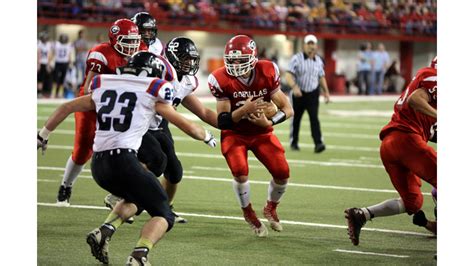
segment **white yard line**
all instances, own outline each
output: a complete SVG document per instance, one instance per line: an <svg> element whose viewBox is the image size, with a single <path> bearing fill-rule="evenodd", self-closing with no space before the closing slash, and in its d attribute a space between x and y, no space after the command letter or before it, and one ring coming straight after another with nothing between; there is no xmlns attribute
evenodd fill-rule
<svg viewBox="0 0 474 266"><path fill-rule="evenodd" d="M315 165L331 167L346 167L369 168L374 168L383 169L382 164L355 163L335 162L322 161L312 160L287 159L288 163L293 164ZM201 158L205 158L220 159L224 160L223 156L219 154L194 153L177 152L176 151L176 155L184 157ZM68 145L48 145L48 149L72 150L73 147ZM251 155L248 158L249 161L257 161L259 160Z"/></svg>
<svg viewBox="0 0 474 266"><path fill-rule="evenodd" d="M357 191L366 192L387 193L396 194L397 192L396 190L386 189L373 189L367 188L349 187L343 186L323 185L313 184L293 183L290 181L287 186L308 188L329 189L338 190ZM186 175L182 177L185 179L210 181L215 182L232 182L233 178L224 178L204 176ZM38 166L37 169L39 170L43 170L64 171L64 168L52 167ZM250 180L249 182L252 184L268 185L269 181L262 181ZM38 181L43 182L48 182L51 180L45 179L38 179ZM81 175L78 177L91 179L93 177ZM223 168L219 168L218 171L230 171L227 169ZM426 196L431 196L431 193L422 193ZM90 169L84 169L83 172L90 172ZM199 169L194 167L193 167L193 169ZM203 170L208 170L207 168Z"/></svg>
<svg viewBox="0 0 474 266"><path fill-rule="evenodd" d="M360 254L363 255L382 256L388 257L403 258L409 258L409 256L407 255L403 255L389 254L383 253L367 252L352 250L336 249L332 251L344 253Z"/></svg>
<svg viewBox="0 0 474 266"><path fill-rule="evenodd" d="M281 224L299 225L303 226L318 227L328 228L347 229L347 225L341 225L325 224L305 222L295 221L280 220ZM192 213L180 212L177 214L184 216L200 217L207 218L216 219L237 220L242 221L245 219L241 217L230 216L214 215L210 214ZM408 231L395 230L374 228L362 228L362 230L367 231L400 234L404 235L427 236L431 236L430 234ZM38 202L37 205L40 206L52 207L69 208L89 209L100 210L110 210L104 206L78 205L70 205L69 207L65 207L59 206L55 203L44 203Z"/></svg>

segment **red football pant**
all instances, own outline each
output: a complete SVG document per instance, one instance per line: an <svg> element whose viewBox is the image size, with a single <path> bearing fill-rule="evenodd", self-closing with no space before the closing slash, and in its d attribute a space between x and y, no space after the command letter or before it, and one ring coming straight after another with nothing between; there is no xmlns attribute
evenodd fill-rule
<svg viewBox="0 0 474 266"><path fill-rule="evenodd" d="M283 180L289 178L289 167L284 154L286 152L278 139L272 132L256 135L244 135L238 134L230 130L223 130L221 133L221 150L234 177L244 176L248 176L248 162L247 151L251 150L257 158L269 171L274 179Z"/></svg>
<svg viewBox="0 0 474 266"><path fill-rule="evenodd" d="M385 168L390 177L392 183L400 195L403 201L408 214L412 214L421 209L423 202L423 196L420 189L421 185L421 178L436 188L437 186L437 155L435 150L426 143L420 135L398 131L392 131L383 139L380 149L381 158Z"/></svg>
<svg viewBox="0 0 474 266"><path fill-rule="evenodd" d="M74 148L72 154L72 159L75 163L79 165L83 165L91 158L93 151L92 149L95 135L96 123L96 111L90 111L88 112L75 112L75 125Z"/></svg>

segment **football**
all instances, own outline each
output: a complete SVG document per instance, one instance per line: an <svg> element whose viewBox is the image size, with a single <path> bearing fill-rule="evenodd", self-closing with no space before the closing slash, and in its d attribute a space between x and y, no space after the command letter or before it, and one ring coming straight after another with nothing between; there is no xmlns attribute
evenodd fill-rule
<svg viewBox="0 0 474 266"><path fill-rule="evenodd" d="M267 118L268 119L272 118L277 112L278 111L278 107L272 102L265 102L265 107L254 113L254 116L255 114L258 118L261 114L265 114L265 115Z"/></svg>
<svg viewBox="0 0 474 266"><path fill-rule="evenodd" d="M270 101L265 109L263 109L263 112L268 119L272 118L277 112L278 111L278 107L271 101Z"/></svg>

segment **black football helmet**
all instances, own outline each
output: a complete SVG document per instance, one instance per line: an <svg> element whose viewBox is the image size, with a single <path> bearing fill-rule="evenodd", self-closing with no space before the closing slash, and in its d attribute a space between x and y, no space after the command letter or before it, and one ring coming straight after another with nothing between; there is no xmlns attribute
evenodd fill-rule
<svg viewBox="0 0 474 266"><path fill-rule="evenodd" d="M166 72L166 67L163 61L159 57L154 54L150 52L143 51L139 51L130 57L126 66L120 67L118 73L121 74L132 74L137 76L141 76L154 77L163 79Z"/></svg>
<svg viewBox="0 0 474 266"><path fill-rule="evenodd" d="M148 46L152 45L155 41L156 40L157 32L156 19L148 13L146 12L139 12L134 15L131 19L138 27L141 38L145 43Z"/></svg>
<svg viewBox="0 0 474 266"><path fill-rule="evenodd" d="M59 42L63 44L66 44L69 40L69 39L68 35L64 34L60 34L59 38Z"/></svg>
<svg viewBox="0 0 474 266"><path fill-rule="evenodd" d="M165 56L174 67L179 75L195 75L199 69L200 56L194 43L191 39L184 37L176 37L169 41L166 46L165 51Z"/></svg>

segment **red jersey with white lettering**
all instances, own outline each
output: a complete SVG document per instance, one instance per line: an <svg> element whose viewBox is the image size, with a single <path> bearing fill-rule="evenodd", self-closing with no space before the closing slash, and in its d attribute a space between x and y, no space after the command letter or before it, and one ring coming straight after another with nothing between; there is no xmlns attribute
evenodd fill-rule
<svg viewBox="0 0 474 266"><path fill-rule="evenodd" d="M245 103L246 99L252 96L255 99L262 97L264 101L270 102L271 96L279 90L280 80L280 76L278 66L273 62L265 60L259 60L251 73L250 79L246 80L240 77L236 77L229 75L224 66L212 72L208 78L208 84L212 94L218 100L230 100L231 104L231 112L239 108ZM261 134L273 131L272 125L266 128L255 125L245 118L233 125L232 130L239 134L250 135Z"/></svg>
<svg viewBox="0 0 474 266"><path fill-rule="evenodd" d="M116 68L124 66L127 62L127 57L117 52L109 42L105 42L95 46L89 50L86 63L86 67L84 79L81 85L80 91L80 95L84 95L84 89L83 87L87 77L89 70L101 74L116 74ZM139 50L147 50L146 44L145 46L141 45Z"/></svg>
<svg viewBox="0 0 474 266"><path fill-rule="evenodd" d="M432 127L436 124L437 119L414 110L409 105L407 99L416 89L424 89L428 94L430 98L430 105L437 110L437 72L436 68L426 67L419 70L408 86L394 105L394 114L393 114L390 122L384 127L380 133L380 139L382 139L390 132L394 130L418 134L422 136L425 141L428 141L432 136Z"/></svg>

